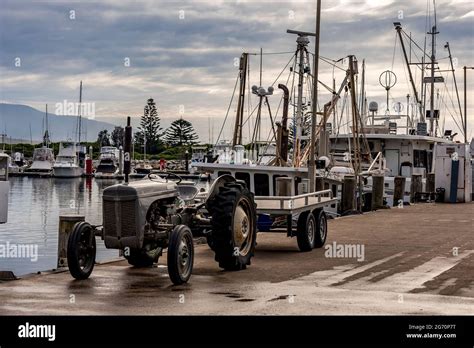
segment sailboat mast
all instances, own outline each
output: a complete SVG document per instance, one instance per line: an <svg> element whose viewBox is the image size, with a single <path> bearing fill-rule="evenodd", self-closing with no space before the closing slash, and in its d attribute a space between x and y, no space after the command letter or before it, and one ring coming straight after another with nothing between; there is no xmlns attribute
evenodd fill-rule
<svg viewBox="0 0 474 348"><path fill-rule="evenodd" d="M45 125L45 129L46 127L45 134L45 143L46 147L49 147L49 133L48 116L48 106L46 103Z"/></svg>

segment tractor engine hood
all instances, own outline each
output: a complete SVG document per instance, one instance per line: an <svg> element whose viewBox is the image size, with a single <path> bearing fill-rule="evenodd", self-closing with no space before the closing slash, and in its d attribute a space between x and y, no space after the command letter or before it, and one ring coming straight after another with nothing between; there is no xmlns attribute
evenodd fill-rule
<svg viewBox="0 0 474 348"><path fill-rule="evenodd" d="M103 191L103 217L104 241L107 248L122 249L126 247L135 248L142 248L144 237L144 227L146 223L146 216L151 204L158 200L169 198L178 197L178 192L176 183L163 181L152 181L148 179L144 179L126 184L119 184L108 187Z"/></svg>

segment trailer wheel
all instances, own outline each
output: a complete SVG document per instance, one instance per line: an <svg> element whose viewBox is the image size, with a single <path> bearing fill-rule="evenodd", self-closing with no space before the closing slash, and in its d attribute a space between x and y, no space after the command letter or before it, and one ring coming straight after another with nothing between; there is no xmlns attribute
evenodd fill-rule
<svg viewBox="0 0 474 348"><path fill-rule="evenodd" d="M245 269L251 263L251 259L254 254L256 242L256 212L253 194L247 188L244 183L230 182L221 187L220 186L219 191L207 205L208 210L211 212L212 216L211 222L212 226L212 247L215 253L215 260L219 263L219 267L229 271Z"/></svg>
<svg viewBox="0 0 474 348"><path fill-rule="evenodd" d="M94 230L90 224L86 222L77 222L68 238L67 255L68 267L71 275L76 279L82 280L88 278L92 272L94 267L96 254L96 243Z"/></svg>
<svg viewBox="0 0 474 348"><path fill-rule="evenodd" d="M316 218L316 226L315 241L314 246L315 248L319 248L323 246L325 244L327 236L327 217L323 209L319 209L321 210L316 210L312 213Z"/></svg>
<svg viewBox="0 0 474 348"><path fill-rule="evenodd" d="M297 228L297 243L299 248L301 252L310 251L314 248L315 242L315 238L317 226L315 217L310 211L306 211L301 213L298 219Z"/></svg>
<svg viewBox="0 0 474 348"><path fill-rule="evenodd" d="M171 280L176 286L187 282L191 275L193 267L194 255L194 248L192 232L186 225L178 225L172 230L169 241L167 262L168 268L168 273Z"/></svg>

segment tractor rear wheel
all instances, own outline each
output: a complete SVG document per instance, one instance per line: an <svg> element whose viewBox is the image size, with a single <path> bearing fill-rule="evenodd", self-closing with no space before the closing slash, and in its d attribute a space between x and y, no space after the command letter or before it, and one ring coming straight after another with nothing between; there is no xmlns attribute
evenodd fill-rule
<svg viewBox="0 0 474 348"><path fill-rule="evenodd" d="M244 269L250 264L256 245L256 212L253 194L249 191L244 183L236 182L228 182L218 189L219 191L212 200L208 202L207 207L212 216L211 222L212 226L212 248L215 253L215 259L219 264L220 267L226 270L239 270Z"/></svg>

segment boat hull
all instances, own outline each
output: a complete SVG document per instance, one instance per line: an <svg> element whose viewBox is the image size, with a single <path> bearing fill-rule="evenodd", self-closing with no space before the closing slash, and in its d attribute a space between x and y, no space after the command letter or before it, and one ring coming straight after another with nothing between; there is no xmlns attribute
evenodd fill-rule
<svg viewBox="0 0 474 348"><path fill-rule="evenodd" d="M82 168L78 167L53 167L53 173L54 177L63 178L72 178L81 177L83 173L83 172Z"/></svg>

